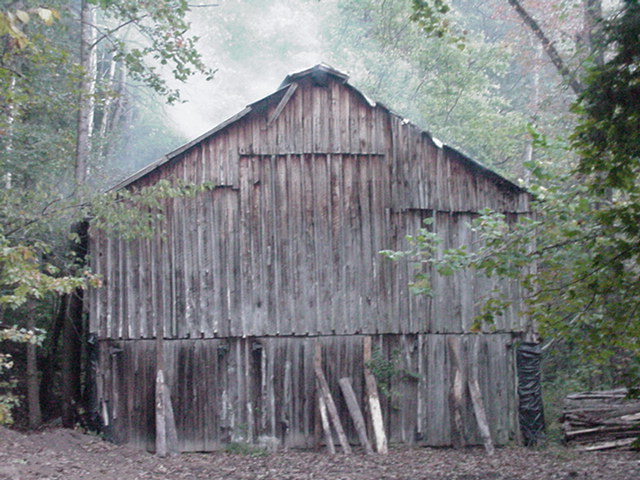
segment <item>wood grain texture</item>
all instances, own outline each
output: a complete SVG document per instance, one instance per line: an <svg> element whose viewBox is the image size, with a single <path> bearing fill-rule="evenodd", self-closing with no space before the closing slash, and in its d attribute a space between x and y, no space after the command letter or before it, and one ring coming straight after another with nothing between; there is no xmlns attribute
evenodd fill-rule
<svg viewBox="0 0 640 480"><path fill-rule="evenodd" d="M277 437L283 447L313 446L318 408L315 393L313 340L322 338L327 382L340 412L347 412L337 379L350 376L356 394L364 403L362 336L371 335L385 356L413 376L391 379L397 398L380 398L389 441L443 445L452 444L451 415L448 393L455 378L448 336L459 338L461 371L468 367L468 333L484 297L497 287L513 305L479 341L479 387L483 398L492 398L486 408L492 435L498 445L516 437L511 343L526 326L519 312L520 286L463 272L442 279L425 266L434 288L434 298L412 296L406 287L416 270L408 261L388 262L378 251L407 248L406 236L414 234L427 218L434 220L430 228L444 238L442 248L458 247L477 248L477 238L468 225L484 207L502 211L512 223L529 211L527 193L451 148L440 146L426 133L380 106L372 105L341 77L329 75L324 82L309 76L296 77L295 83L248 107L242 114L122 184L137 189L167 178L211 185L195 197L163 199L165 210L153 238L124 242L92 227L90 234L90 266L104 278L104 286L87 294L90 330L98 335L102 346L100 364L103 406L116 438L150 447L154 445L153 416L149 406L156 368L154 339L161 332L166 339L166 380L172 392L180 450L211 450L229 441L251 441L262 435ZM467 443L480 442L470 402L460 408ZM342 415L348 439L357 440L352 418Z"/></svg>
<svg viewBox="0 0 640 480"><path fill-rule="evenodd" d="M165 381L171 392L180 451L201 451L214 450L231 441L248 441L264 436L277 438L283 448L312 448L316 432L315 414L318 410L314 364L316 340L322 345L324 374L349 443L359 443L359 437L340 388L338 379L350 377L358 404L368 404L365 382L361 336L283 337L164 340ZM429 334L425 335L380 335L373 338L373 351L398 367L390 386L391 398L380 396L381 414L389 442L441 446L452 444L448 393L454 381L448 359L451 355L446 337L454 335ZM100 340L99 399L116 441L133 443L150 450L155 448L155 408L156 344L155 340ZM485 351L493 353L508 349L512 339L509 334L478 335L478 384L486 403L486 417L495 443L499 445L513 440L517 434L516 419L510 413L515 385L514 376L494 377L510 369L510 355L497 356L488 363ZM482 444L470 397L464 395L460 409L466 444ZM469 369L470 349L461 347L468 342L469 335L456 336L460 345L461 369Z"/></svg>

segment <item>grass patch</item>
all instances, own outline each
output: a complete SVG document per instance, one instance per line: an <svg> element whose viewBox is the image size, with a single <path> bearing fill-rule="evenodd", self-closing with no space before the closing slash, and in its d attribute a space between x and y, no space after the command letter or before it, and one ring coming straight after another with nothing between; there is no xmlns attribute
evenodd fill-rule
<svg viewBox="0 0 640 480"><path fill-rule="evenodd" d="M247 456L260 457L268 456L268 452L264 449L248 443L242 442L231 442L224 447L224 451L228 453L239 455Z"/></svg>

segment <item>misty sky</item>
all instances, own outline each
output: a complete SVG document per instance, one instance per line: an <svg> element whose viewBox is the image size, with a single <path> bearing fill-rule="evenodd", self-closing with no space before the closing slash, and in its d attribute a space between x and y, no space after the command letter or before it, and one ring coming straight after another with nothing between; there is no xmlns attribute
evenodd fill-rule
<svg viewBox="0 0 640 480"><path fill-rule="evenodd" d="M179 132L190 139L195 138L241 110L246 105L274 92L286 75L323 62L345 71L345 66L334 64L322 38L321 19L330 14L335 2L331 0L216 0L217 7L193 8L190 18L193 26L192 34L200 37L198 47L208 65L218 69L214 80L209 82L200 77L193 78L185 85L180 86L183 97L188 103L168 108L168 113ZM205 0L199 0L199 4L210 3Z"/></svg>

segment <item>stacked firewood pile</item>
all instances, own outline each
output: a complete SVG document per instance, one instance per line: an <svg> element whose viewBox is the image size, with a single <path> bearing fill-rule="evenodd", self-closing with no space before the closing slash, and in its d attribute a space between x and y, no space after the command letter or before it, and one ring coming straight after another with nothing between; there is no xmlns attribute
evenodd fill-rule
<svg viewBox="0 0 640 480"><path fill-rule="evenodd" d="M640 399L627 399L627 390L622 388L614 390L577 393L568 395L564 401L563 413L561 419L567 443L581 450L600 450L620 448L629 448L640 435Z"/></svg>

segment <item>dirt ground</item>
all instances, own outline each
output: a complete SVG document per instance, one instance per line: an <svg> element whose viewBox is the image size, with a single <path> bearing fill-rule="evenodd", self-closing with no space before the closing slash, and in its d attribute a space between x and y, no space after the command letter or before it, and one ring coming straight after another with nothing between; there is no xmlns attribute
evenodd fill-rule
<svg viewBox="0 0 640 480"><path fill-rule="evenodd" d="M481 448L460 449L394 448L388 456L367 456L362 453L330 456L322 452L287 452L252 454L222 452L206 454L183 454L175 457L161 458L135 448L107 443L98 438L70 430L52 429L28 435L0 427L0 480L60 479L122 480L145 479L222 479L226 480L253 479L295 480L310 479L345 480L418 480L583 479L634 480L640 479L640 454L636 452L583 453L563 449L539 450L514 447L500 448L493 457L487 457Z"/></svg>

